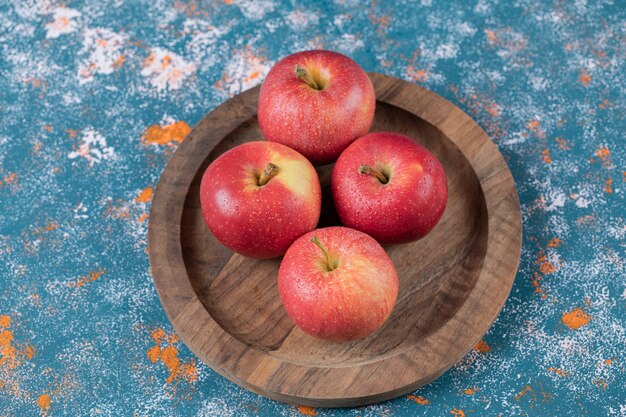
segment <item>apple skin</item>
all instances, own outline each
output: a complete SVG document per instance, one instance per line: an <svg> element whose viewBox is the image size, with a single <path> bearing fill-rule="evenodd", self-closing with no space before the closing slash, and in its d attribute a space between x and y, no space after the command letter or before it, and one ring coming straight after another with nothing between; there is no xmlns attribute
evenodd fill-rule
<svg viewBox="0 0 626 417"><path fill-rule="evenodd" d="M316 337L333 341L342 342L363 338L380 328L390 315L396 301L399 285L397 273L391 260L383 248L371 237L361 232L344 227L329 227L312 231L297 239L287 251L280 266L278 278L278 289L285 310L294 323L306 333ZM334 270L328 271L325 254L312 240L315 236L339 265Z"/></svg>
<svg viewBox="0 0 626 417"><path fill-rule="evenodd" d="M375 132L361 137L354 142L342 153L334 167L331 178L331 189L338 216L344 225L367 233L381 243L404 243L420 239L429 233L440 220L446 208L448 196L447 180L443 167L437 158L425 148L407 136L390 132ZM388 183L384 184L373 175L358 172L362 164L388 174Z"/></svg>
<svg viewBox="0 0 626 417"><path fill-rule="evenodd" d="M206 223L213 234L221 243L232 250L245 256L262 259L281 256L297 238L315 228L319 219L321 207L321 189L317 173L309 161L297 152L281 144L263 141L245 143L229 150L213 161L206 170L203 176L200 188L200 197L202 212ZM258 186L258 178L269 162L278 166L278 173L262 186Z"/></svg>
<svg viewBox="0 0 626 417"><path fill-rule="evenodd" d="M316 165L334 162L340 154L352 141L368 132L373 122L375 106L375 93L371 81L361 67L351 59L339 53L322 50L311 50L288 55L273 66L261 86L258 103L258 118L260 129L267 140L284 144L298 151ZM296 75L294 69L296 65L300 66L320 85L321 91L312 87Z"/></svg>

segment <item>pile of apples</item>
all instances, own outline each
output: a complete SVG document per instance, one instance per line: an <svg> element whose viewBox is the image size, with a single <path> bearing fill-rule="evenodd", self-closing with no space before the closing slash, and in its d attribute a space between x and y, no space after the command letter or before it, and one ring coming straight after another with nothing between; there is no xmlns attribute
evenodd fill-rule
<svg viewBox="0 0 626 417"><path fill-rule="evenodd" d="M321 50L295 53L282 59L270 70L261 87L258 104L258 121L266 141L249 142L230 149L212 162L203 175L200 191L202 212L209 229L222 244L241 255L263 259L284 256L278 274L278 289L285 311L297 326L310 335L334 341L349 341L365 337L380 328L390 315L396 301L399 285L396 269L381 244L405 243L422 238L432 230L443 215L447 202L447 182L443 167L434 155L410 138L394 132L368 132L373 122L376 102L375 92L369 77L356 62L339 53ZM314 166L335 162L331 178L332 199L343 227L316 228L320 217L322 194L319 178Z"/></svg>

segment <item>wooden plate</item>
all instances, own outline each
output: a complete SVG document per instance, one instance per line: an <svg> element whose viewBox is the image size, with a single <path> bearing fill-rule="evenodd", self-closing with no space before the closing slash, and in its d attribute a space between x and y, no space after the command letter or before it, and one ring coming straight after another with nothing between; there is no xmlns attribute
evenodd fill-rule
<svg viewBox="0 0 626 417"><path fill-rule="evenodd" d="M444 165L449 181L449 202L442 220L430 235L418 242L386 247L398 271L400 282L399 298L390 319L380 331L363 340L342 344L317 340L296 329L283 310L277 290L277 272L281 259L258 261L234 254L216 241L202 219L199 200L199 183L207 165L226 150L241 143L262 138L256 118L258 87L232 98L204 117L179 147L160 178L150 212L148 244L151 269L159 296L170 322L187 346L203 361L231 381L272 399L305 405L330 407L355 406L389 399L411 391L437 378L465 355L481 339L502 308L514 281L521 249L521 213L514 181L500 152L484 132L469 116L445 99L414 84L372 72L371 76L378 100L373 131L390 130L409 135L430 149ZM324 193L323 226L336 223L329 194ZM332 165L318 168L323 188L327 190Z"/></svg>

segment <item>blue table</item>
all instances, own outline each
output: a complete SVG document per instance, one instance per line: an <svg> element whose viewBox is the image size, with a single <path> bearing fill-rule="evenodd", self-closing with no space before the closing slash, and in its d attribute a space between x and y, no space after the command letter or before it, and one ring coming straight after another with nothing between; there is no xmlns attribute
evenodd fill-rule
<svg viewBox="0 0 626 417"><path fill-rule="evenodd" d="M341 416L626 415L626 96L626 7L621 1L472 1L461 4L434 0L393 2L341 0L325 3L310 1L75 1L33 0L1 3L0 7L0 416L174 416ZM174 333L157 299L146 256L146 225L152 191L166 163L189 130L203 115L231 96L260 83L272 64L288 53L311 48L328 48L350 55L366 69L414 81L453 101L478 121L505 155L518 185L523 212L524 238L521 265L511 296L497 322L474 351L434 383L397 400L362 408L327 410L291 406L267 400L231 384L196 359Z"/></svg>

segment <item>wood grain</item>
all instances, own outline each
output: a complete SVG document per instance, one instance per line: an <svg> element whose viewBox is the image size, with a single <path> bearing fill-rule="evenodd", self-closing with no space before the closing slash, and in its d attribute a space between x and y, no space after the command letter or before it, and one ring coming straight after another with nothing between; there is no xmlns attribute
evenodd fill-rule
<svg viewBox="0 0 626 417"><path fill-rule="evenodd" d="M262 138L256 118L258 87L234 97L207 115L181 144L160 178L151 208L148 236L150 263L160 300L177 333L198 357L227 378L255 392L282 401L306 405L332 407L362 405L399 396L435 379L460 359L479 341L504 305L517 271L521 246L521 214L514 180L496 146L470 117L445 99L416 85L380 74L370 74L378 99L373 131L392 130L411 136L431 150L441 161L448 175L449 203L440 224L425 239L410 244L386 246L398 271L400 286L398 301L389 320L378 332L363 340L342 344L313 339L294 326L283 310L277 290L277 271L281 260L253 260L233 253L219 244L203 222L199 201L199 183L205 168L220 154L238 144ZM338 223L327 189L332 165L317 168L325 191L321 226Z"/></svg>

